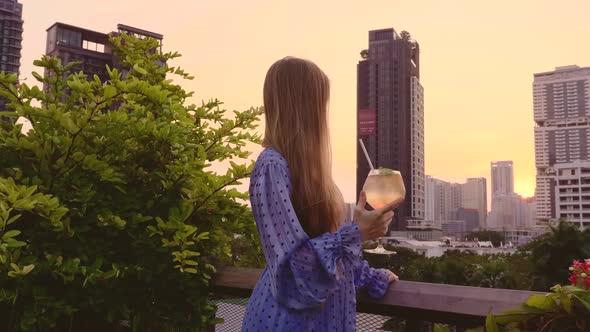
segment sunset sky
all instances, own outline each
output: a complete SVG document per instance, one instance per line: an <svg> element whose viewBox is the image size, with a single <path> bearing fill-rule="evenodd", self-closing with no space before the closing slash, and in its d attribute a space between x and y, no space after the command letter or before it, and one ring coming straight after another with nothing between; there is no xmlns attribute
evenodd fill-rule
<svg viewBox="0 0 590 332"><path fill-rule="evenodd" d="M24 36L21 72L27 83L32 82L32 62L44 53L47 28L57 21L104 32L115 30L117 22L164 34L164 50L177 51L185 55L175 63L196 75L196 80L184 83L186 89L197 91L195 102L216 97L224 101L227 108L241 110L262 104L262 83L267 68L277 59L287 55L305 57L317 63L330 77L332 85L331 116L335 178L348 202L355 198L355 154L356 68L360 50L368 47L368 30L392 27L399 31L408 30L421 46L421 82L425 90L426 156L426 173L441 179L460 182L469 176L490 178L490 162L494 160L513 160L515 167L515 190L526 196L533 196L535 178L533 137L532 88L533 73L552 70L557 66L570 65L590 66L589 24L590 0L507 0L491 1L457 0L402 1L392 0L341 1L191 0L148 1L144 0L21 0L24 6Z"/></svg>

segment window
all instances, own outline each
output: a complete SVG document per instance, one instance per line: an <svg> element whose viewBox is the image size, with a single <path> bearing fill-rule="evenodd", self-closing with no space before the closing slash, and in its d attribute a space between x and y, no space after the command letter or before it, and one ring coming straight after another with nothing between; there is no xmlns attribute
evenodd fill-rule
<svg viewBox="0 0 590 332"><path fill-rule="evenodd" d="M59 43L76 47L81 47L82 45L82 36L81 32L73 31L61 28L58 28L57 38L58 42Z"/></svg>

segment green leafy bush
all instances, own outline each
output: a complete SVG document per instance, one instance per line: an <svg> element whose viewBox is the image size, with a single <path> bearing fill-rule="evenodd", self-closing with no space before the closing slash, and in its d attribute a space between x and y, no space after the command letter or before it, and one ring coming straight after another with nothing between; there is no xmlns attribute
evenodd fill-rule
<svg viewBox="0 0 590 332"><path fill-rule="evenodd" d="M530 270L534 277L534 283L532 289L536 290L545 291L556 284L564 284L568 283L568 273L567 269L560 268L567 266L574 260L579 260L590 257L590 229L581 230L574 225L565 221L561 221L558 225L552 226L550 232L543 235L527 245L523 250L530 251L531 255L530 266Z"/></svg>
<svg viewBox="0 0 590 332"><path fill-rule="evenodd" d="M168 64L180 54L159 52L157 41L123 35L112 40L122 70L110 68L108 82L76 72L76 62L62 66L57 59L45 57L35 63L45 74L32 73L47 89L17 83L16 75L0 73L0 95L9 101L9 110L0 114L13 118L12 123L0 122L0 331L49 331L196 331L215 322L215 307L208 304L209 280L215 272L214 263L231 260L231 246L236 234L251 234L256 231L252 216L245 203L247 195L233 187L249 175L252 165L239 162L250 155L244 147L248 141L258 143L260 138L253 133L261 110L253 109L228 115L216 100L197 106L187 104L191 94L171 79L192 79L184 71ZM16 115L28 119L34 128L25 135L14 122ZM231 163L226 174L218 174L211 170L211 164L225 162Z"/></svg>
<svg viewBox="0 0 590 332"><path fill-rule="evenodd" d="M528 300L518 309L510 310L506 311L499 315L489 315L486 321L486 331L508 331L512 332L529 331L575 331L584 332L590 330L590 291L573 286L558 286L552 287L552 293L545 295L534 295ZM482 329L472 331L484 331Z"/></svg>

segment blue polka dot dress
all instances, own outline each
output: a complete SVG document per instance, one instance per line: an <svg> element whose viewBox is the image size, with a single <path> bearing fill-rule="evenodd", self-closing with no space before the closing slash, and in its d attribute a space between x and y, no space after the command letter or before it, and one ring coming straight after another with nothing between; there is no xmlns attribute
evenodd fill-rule
<svg viewBox="0 0 590 332"><path fill-rule="evenodd" d="M277 151L268 147L258 158L251 177L250 190L251 206L260 236L266 263L266 267L249 300L243 322L242 331L254 332L265 331L356 331L356 289L365 287L371 297L382 297L388 286L387 271L380 269L372 269L362 258L362 247L360 231L355 221L346 223L333 233L326 233L310 239L301 226L294 211L290 197L290 177L286 159Z"/></svg>

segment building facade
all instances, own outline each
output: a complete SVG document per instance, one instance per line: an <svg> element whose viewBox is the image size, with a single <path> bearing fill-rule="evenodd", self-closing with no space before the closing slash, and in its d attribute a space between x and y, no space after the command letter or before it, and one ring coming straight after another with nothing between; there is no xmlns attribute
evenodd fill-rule
<svg viewBox="0 0 590 332"><path fill-rule="evenodd" d="M514 182L513 161L498 161L491 163L491 170L492 192L492 196L497 193L508 194L514 192Z"/></svg>
<svg viewBox="0 0 590 332"><path fill-rule="evenodd" d="M16 0L0 0L0 71L20 75L20 62L21 58L23 26L22 14L23 6ZM3 111L5 110L6 101L0 97L0 110Z"/></svg>
<svg viewBox="0 0 590 332"><path fill-rule="evenodd" d="M62 23L56 23L47 29L47 35L46 54L60 59L63 65L76 61L81 63L74 68L75 71L83 71L89 78L96 74L103 82L109 79L106 67L107 65L111 68L119 68L118 61L113 53L113 48L109 40L110 37L120 34L132 34L140 38L149 37L162 41L163 36L159 34L136 28L121 24L117 24L117 31L109 33L102 33ZM126 68L121 68L124 75ZM49 87L45 86L46 92Z"/></svg>
<svg viewBox="0 0 590 332"><path fill-rule="evenodd" d="M426 181L426 198L425 196L427 210L425 212L426 220L431 221L438 225L440 225L442 221L455 220L457 211L461 207L462 197L462 188L460 184L445 181L427 176Z"/></svg>
<svg viewBox="0 0 590 332"><path fill-rule="evenodd" d="M480 217L479 216L479 211L476 209L466 208L462 207L457 210L456 215L456 219L459 220L464 221L465 225L465 232L471 232L479 228Z"/></svg>
<svg viewBox="0 0 590 332"><path fill-rule="evenodd" d="M436 179L431 176L426 176L425 179L425 220L430 221L435 221L435 201L436 197L435 193L436 187L436 183L437 179Z"/></svg>
<svg viewBox="0 0 590 332"><path fill-rule="evenodd" d="M426 176L426 221L432 221L439 226L444 222L462 220L466 221L466 227L469 231L479 228L485 228L487 213L487 191L485 178L468 178L466 183L453 183Z"/></svg>
<svg viewBox="0 0 590 332"><path fill-rule="evenodd" d="M464 220L449 220L441 223L441 227L442 229L443 235L447 236L452 237L458 240L462 240L465 236L467 232L466 223Z"/></svg>
<svg viewBox="0 0 590 332"><path fill-rule="evenodd" d="M558 67L553 71L534 74L533 93L535 131L535 159L537 172L536 181L536 218L538 222L545 223L564 214L575 215L579 213L559 208L561 198L555 195L558 178L558 169L568 169L572 163L582 163L590 160L590 67L581 68L574 65ZM576 223L583 225L584 221L577 219ZM569 189L560 185L560 189Z"/></svg>
<svg viewBox="0 0 590 332"><path fill-rule="evenodd" d="M536 225L525 229L519 228L508 228L502 230L504 235L506 245L511 245L518 247L525 245L533 240L538 237L550 231L549 227L545 226L536 226Z"/></svg>
<svg viewBox="0 0 590 332"><path fill-rule="evenodd" d="M364 143L375 167L384 167L401 171L406 189L406 201L396 210L395 221L392 225L394 230L404 230L410 220L423 220L425 216L424 134L424 92L419 80L420 76L419 45L405 33L399 34L393 29L369 31L369 46L357 67L357 135ZM357 147L357 191L359 193L370 169L361 149Z"/></svg>
<svg viewBox="0 0 590 332"><path fill-rule="evenodd" d="M535 224L535 206L536 206L534 198L525 198L515 193L503 194L505 193L497 193L494 198L494 205L488 217L487 229L496 229L496 230L517 228L518 229L527 229L533 227Z"/></svg>
<svg viewBox="0 0 590 332"><path fill-rule="evenodd" d="M479 220L478 225L479 228L485 228L486 226L488 208L487 193L487 182L486 178L468 178L465 184L462 184L462 200L461 207L468 209L475 209L478 213Z"/></svg>
<svg viewBox="0 0 590 332"><path fill-rule="evenodd" d="M22 45L23 22L22 17L22 5L15 0L0 0L0 29L2 32L0 54L0 71L9 72L19 74Z"/></svg>
<svg viewBox="0 0 590 332"><path fill-rule="evenodd" d="M557 164L555 167L556 176L553 197L555 197L556 218L564 219L578 226L582 229L590 227L590 162L573 162L575 163Z"/></svg>

